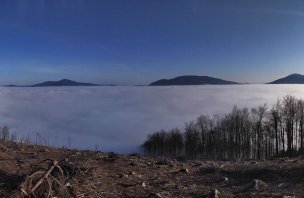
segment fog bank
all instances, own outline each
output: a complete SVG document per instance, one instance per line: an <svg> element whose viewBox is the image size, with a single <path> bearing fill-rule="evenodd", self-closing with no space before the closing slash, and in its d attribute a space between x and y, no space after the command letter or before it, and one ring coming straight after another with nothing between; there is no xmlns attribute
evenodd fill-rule
<svg viewBox="0 0 304 198"><path fill-rule="evenodd" d="M246 106L251 107L266 103L270 106L279 98L288 94L298 97L304 97L304 85L238 85L216 86L205 86L140 87L127 86L107 87L60 87L38 88L15 88L4 87L0 88L0 124L9 126L12 131L16 131L19 138L29 135L34 139L36 132L49 139L51 146L70 146L85 149L93 149L97 148L104 151L129 152L135 151L145 139L148 134L161 129L170 129L174 127L183 128L186 121L192 120L202 114L227 113L235 105L242 107Z"/></svg>

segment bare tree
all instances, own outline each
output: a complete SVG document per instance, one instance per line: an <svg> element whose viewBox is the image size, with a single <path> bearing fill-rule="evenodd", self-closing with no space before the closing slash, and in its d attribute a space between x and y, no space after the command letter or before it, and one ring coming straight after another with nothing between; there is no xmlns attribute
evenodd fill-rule
<svg viewBox="0 0 304 198"><path fill-rule="evenodd" d="M280 100L279 98L269 111L265 104L251 109L234 107L231 112L223 116L217 115L210 117L207 115L201 115L194 121L185 124L185 130L183 135L178 129L173 129L169 131L162 130L149 136L143 146L146 153L158 155L174 156L175 157L183 154L187 157L192 158L232 159L237 159L252 158L260 160L267 158L281 156L286 154L290 156L304 151L304 101L291 96L287 96Z"/></svg>
<svg viewBox="0 0 304 198"><path fill-rule="evenodd" d="M2 134L1 137L2 135L2 140L5 141L9 141L10 138L10 134L9 129L6 125L5 127L3 127L1 134Z"/></svg>
<svg viewBox="0 0 304 198"><path fill-rule="evenodd" d="M190 123L186 123L185 130L185 136L184 134L185 142L185 151L186 155L190 157L191 158L197 158L198 156L199 150L199 146L200 138L199 133L196 127L194 122L188 122Z"/></svg>
<svg viewBox="0 0 304 198"><path fill-rule="evenodd" d="M304 150L304 102L301 98L299 101L298 99L297 108L297 116L299 123L299 134L300 148L299 148L302 153Z"/></svg>
<svg viewBox="0 0 304 198"><path fill-rule="evenodd" d="M270 130L272 130L274 134L275 140L275 153L277 157L279 155L280 145L279 147L280 141L280 127L282 126L281 121L282 123L282 117L281 113L282 109L281 101L278 99L276 103L274 105L270 111L269 116L269 124Z"/></svg>
<svg viewBox="0 0 304 198"><path fill-rule="evenodd" d="M262 147L264 139L263 128L263 123L267 112L267 108L265 103L263 106L259 106L251 109L253 122L253 126L255 134L256 144L256 155L258 160L261 160L263 156L262 155Z"/></svg>
<svg viewBox="0 0 304 198"><path fill-rule="evenodd" d="M296 113L296 101L295 97L291 96L288 95L283 98L283 112L285 124L287 140L287 152L288 156L291 156L293 151L293 145L294 129Z"/></svg>

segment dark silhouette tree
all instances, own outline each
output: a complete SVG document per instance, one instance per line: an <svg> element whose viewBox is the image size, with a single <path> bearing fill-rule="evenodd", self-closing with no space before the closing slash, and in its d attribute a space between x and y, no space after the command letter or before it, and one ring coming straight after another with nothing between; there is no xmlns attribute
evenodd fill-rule
<svg viewBox="0 0 304 198"><path fill-rule="evenodd" d="M183 133L177 128L168 131L162 130L153 134L148 136L146 141L143 145L144 150L147 154L168 156L177 157L183 155L192 159L199 158L222 159L255 159L260 160L273 157L277 157L286 155L291 156L304 151L304 101L291 96L285 96L282 100L278 99L269 111L266 105L262 105L251 109L234 107L231 112L223 116L217 115L211 117L207 115L201 115L194 121L185 124L185 130Z"/></svg>

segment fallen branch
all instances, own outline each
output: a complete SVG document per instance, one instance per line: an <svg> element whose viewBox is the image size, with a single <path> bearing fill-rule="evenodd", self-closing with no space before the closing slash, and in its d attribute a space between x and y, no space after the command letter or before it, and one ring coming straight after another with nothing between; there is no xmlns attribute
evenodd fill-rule
<svg viewBox="0 0 304 198"><path fill-rule="evenodd" d="M47 178L56 166L57 166L58 162L58 161L55 160L53 163L53 167L52 165L51 167L45 174L36 184L32 189L29 194L35 193L33 192L42 184L45 179L47 179Z"/></svg>

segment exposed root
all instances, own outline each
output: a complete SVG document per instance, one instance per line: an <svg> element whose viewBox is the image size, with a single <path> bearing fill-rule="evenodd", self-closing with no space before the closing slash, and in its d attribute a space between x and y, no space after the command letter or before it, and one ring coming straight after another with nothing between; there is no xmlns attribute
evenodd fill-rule
<svg viewBox="0 0 304 198"><path fill-rule="evenodd" d="M24 182L21 184L20 189L22 197L44 197L48 198L60 195L65 195L68 193L67 186L66 187L65 183L67 180L61 167L58 165L59 163L56 159L49 168L45 171L39 170L35 172L26 178Z"/></svg>

